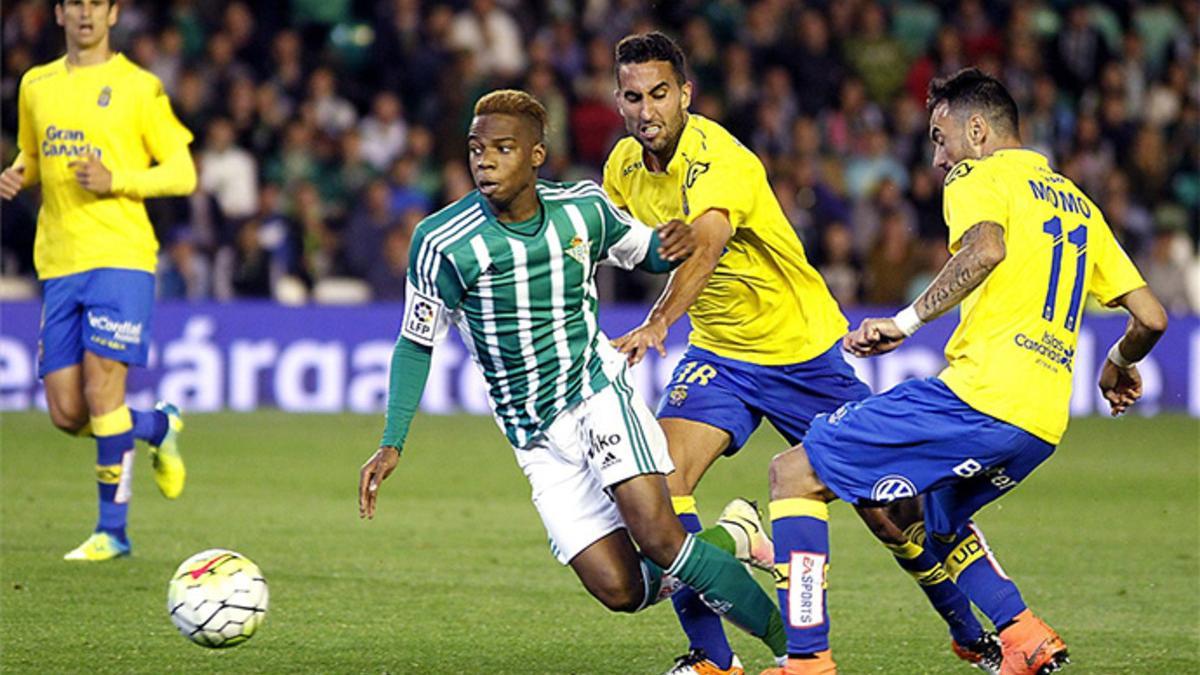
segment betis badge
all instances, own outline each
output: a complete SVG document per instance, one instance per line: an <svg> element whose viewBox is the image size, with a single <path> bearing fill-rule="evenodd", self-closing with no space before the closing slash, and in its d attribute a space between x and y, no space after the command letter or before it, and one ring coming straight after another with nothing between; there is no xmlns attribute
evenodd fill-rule
<svg viewBox="0 0 1200 675"><path fill-rule="evenodd" d="M588 258L588 249L587 242L578 236L574 236L569 245L565 250L566 254L581 264L586 266Z"/></svg>

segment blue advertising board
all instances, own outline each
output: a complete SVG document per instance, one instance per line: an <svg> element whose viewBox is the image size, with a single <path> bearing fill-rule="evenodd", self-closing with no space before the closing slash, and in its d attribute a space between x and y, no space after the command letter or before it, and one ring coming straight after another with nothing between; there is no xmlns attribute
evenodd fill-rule
<svg viewBox="0 0 1200 675"><path fill-rule="evenodd" d="M172 400L191 413L223 410L246 411L268 406L294 412L381 412L385 406L390 358L401 315L400 305L286 307L274 304L245 302L228 304L162 304L157 307L152 328L153 343L149 368L132 370L129 386L130 402L143 407L158 399ZM1176 317L1154 353L1141 365L1145 395L1135 414L1177 411L1200 417L1200 318ZM45 408L44 396L36 376L37 336L40 306L36 301L0 305L0 411ZM430 413L489 413L484 383L457 335L453 332L436 350L421 410ZM941 350L955 323L953 314L929 324L897 351L871 360L848 357L862 378L877 392L906 379L934 375L945 365ZM1088 315L1079 336L1074 372L1076 384L1071 406L1074 415L1104 412L1106 407L1094 384L1100 363L1125 326L1124 314ZM666 360L653 353L631 372L638 390L654 404L686 344L687 320L672 328ZM638 324L645 315L645 307L612 305L601 307L601 326L609 336L617 336ZM851 324L856 325L865 312L850 312Z"/></svg>

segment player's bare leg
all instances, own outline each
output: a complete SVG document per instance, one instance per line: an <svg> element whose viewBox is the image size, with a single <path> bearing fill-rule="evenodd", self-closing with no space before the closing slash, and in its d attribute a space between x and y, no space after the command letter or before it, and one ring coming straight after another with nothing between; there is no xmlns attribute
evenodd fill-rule
<svg viewBox="0 0 1200 675"><path fill-rule="evenodd" d="M65 559L75 561L102 561L128 555L131 548L125 531L132 478L132 460L134 441L132 417L124 402L128 368L126 364L85 351L82 366L82 392L97 445L96 473L99 497L99 516L95 531L83 544L66 554Z"/></svg>
<svg viewBox="0 0 1200 675"><path fill-rule="evenodd" d="M643 572L643 563L632 543L626 530L621 529L608 534L590 545L572 559L569 564L588 591L607 608L616 612L635 612L656 601L658 587L661 583L661 574L652 581L653 574Z"/></svg>
<svg viewBox="0 0 1200 675"><path fill-rule="evenodd" d="M645 557L663 569L665 573L694 588L712 608L743 629L764 641L777 657L784 653L784 633L778 609L752 578L749 573L731 554L685 531L677 519L671 506L665 478L660 474L641 474L611 487L618 508L634 542L638 545Z"/></svg>
<svg viewBox="0 0 1200 675"><path fill-rule="evenodd" d="M999 672L1002 657L1000 643L995 634L984 631L972 612L970 600L954 582L938 557L918 541L909 538L893 519L895 515L888 505L859 505L855 509L871 531L892 553L898 564L915 579L934 607L950 627L955 654L979 668L994 675ZM916 498L907 500L914 503L901 508L910 512L916 503Z"/></svg>
<svg viewBox="0 0 1200 675"><path fill-rule="evenodd" d="M668 449L676 470L666 477L674 511L687 532L696 534L703 530L693 494L696 486L708 469L728 447L731 440L730 434L726 431L702 422L680 418L661 418L659 422L667 439ZM693 589L683 586L671 598L681 626L689 639L689 653L677 660L712 660L714 667L731 668L735 657L726 637L720 617L713 613Z"/></svg>
<svg viewBox="0 0 1200 675"><path fill-rule="evenodd" d="M50 418L54 425L67 434L81 436L90 434L90 416L83 389L83 369L81 363L47 373L43 379Z"/></svg>
<svg viewBox="0 0 1200 675"><path fill-rule="evenodd" d="M765 671L764 675L825 675L837 672L830 650L826 579L829 558L828 511L827 503L834 498L817 477L802 446L798 445L774 457L770 465L770 511L775 542L776 584L779 602L788 636L787 649L789 657L784 667Z"/></svg>
<svg viewBox="0 0 1200 675"><path fill-rule="evenodd" d="M731 438L727 431L705 423L681 418L661 418L659 422L667 439L668 449L676 470L666 478L672 498L690 496L707 470L722 454L728 448Z"/></svg>

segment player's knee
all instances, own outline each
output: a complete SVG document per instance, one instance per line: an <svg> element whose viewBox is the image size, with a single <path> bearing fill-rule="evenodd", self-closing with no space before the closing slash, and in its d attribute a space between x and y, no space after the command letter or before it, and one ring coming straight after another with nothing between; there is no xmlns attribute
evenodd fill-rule
<svg viewBox="0 0 1200 675"><path fill-rule="evenodd" d="M77 435L87 424L89 419L86 411L74 411L55 406L51 406L49 410L50 418L55 427L64 432L71 435Z"/></svg>
<svg viewBox="0 0 1200 675"><path fill-rule="evenodd" d="M642 606L644 598L644 589L641 583L634 583L622 574L605 574L602 578L592 580L588 585L588 590L608 609L615 612L631 613L636 611Z"/></svg>
<svg viewBox="0 0 1200 675"><path fill-rule="evenodd" d="M670 528L642 528L633 537L641 552L657 564L665 568L672 564L683 543L684 535L678 532L672 532Z"/></svg>
<svg viewBox="0 0 1200 675"><path fill-rule="evenodd" d="M800 498L818 499L828 502L828 492L813 470L802 447L798 446L777 455L772 459L769 469L771 499Z"/></svg>

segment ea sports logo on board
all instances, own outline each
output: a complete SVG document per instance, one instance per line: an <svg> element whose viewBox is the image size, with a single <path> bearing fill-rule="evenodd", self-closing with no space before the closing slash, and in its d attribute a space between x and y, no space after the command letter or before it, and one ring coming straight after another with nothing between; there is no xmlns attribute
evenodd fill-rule
<svg viewBox="0 0 1200 675"><path fill-rule="evenodd" d="M872 488L871 499L876 502L889 503L898 499L910 498L916 495L915 485L904 476L893 474L879 479Z"/></svg>

